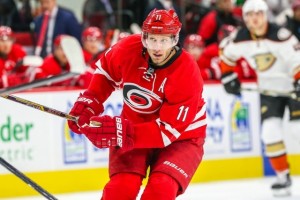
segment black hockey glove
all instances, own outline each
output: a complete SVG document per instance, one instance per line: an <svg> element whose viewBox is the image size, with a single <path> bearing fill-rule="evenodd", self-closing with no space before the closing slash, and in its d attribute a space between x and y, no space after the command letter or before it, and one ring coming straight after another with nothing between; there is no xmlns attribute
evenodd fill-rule
<svg viewBox="0 0 300 200"><path fill-rule="evenodd" d="M221 78L221 82L223 83L225 90L227 93L237 95L241 95L240 90L241 92L241 85L237 75L235 72L231 72L223 74Z"/></svg>
<svg viewBox="0 0 300 200"><path fill-rule="evenodd" d="M295 87L294 92L295 94L297 99L300 99L300 79L296 80L295 79L294 85L294 89Z"/></svg>

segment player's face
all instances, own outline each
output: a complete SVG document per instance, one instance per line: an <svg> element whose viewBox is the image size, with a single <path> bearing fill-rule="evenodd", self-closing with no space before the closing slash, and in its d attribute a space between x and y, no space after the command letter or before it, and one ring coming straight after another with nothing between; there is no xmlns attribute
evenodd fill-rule
<svg viewBox="0 0 300 200"><path fill-rule="evenodd" d="M5 39L5 40L0 39L0 53L6 55L8 55L11 51L13 43L13 40L9 39Z"/></svg>
<svg viewBox="0 0 300 200"><path fill-rule="evenodd" d="M54 47L54 56L58 59L60 63L65 64L67 64L68 61L64 52L61 46L59 46L61 45Z"/></svg>
<svg viewBox="0 0 300 200"><path fill-rule="evenodd" d="M149 34L146 40L145 41L147 49L148 52L151 58L153 63L159 66L165 64L171 57L172 52L173 48L176 44L174 41L174 38L170 35L161 35Z"/></svg>
<svg viewBox="0 0 300 200"><path fill-rule="evenodd" d="M195 61L197 61L202 53L203 52L203 48L198 46L192 45L188 45L186 48L186 49L193 57Z"/></svg>
<svg viewBox="0 0 300 200"><path fill-rule="evenodd" d="M244 19L247 26L251 33L256 34L258 33L264 34L264 32L262 33L261 32L266 30L264 30L267 24L267 20L266 13L262 11L256 11L258 12L253 11L249 11L251 12L246 13Z"/></svg>
<svg viewBox="0 0 300 200"><path fill-rule="evenodd" d="M101 49L102 46L103 48L103 45L101 41L99 40L84 40L83 45L83 47L85 50L93 55L97 54Z"/></svg>
<svg viewBox="0 0 300 200"><path fill-rule="evenodd" d="M147 49L156 50L166 50L171 48L175 46L176 44L174 38L171 36L173 35L149 34L145 40L145 44Z"/></svg>

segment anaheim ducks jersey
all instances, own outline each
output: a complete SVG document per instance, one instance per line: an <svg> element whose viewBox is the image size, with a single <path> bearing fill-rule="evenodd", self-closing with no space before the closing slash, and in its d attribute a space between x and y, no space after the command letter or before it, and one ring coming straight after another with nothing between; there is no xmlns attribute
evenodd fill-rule
<svg viewBox="0 0 300 200"><path fill-rule="evenodd" d="M205 137L205 124L206 112L202 96L203 82L197 64L187 52L178 47L174 56L163 66L157 67L149 62L149 55L143 49L140 35L133 35L125 38L105 52L96 64L98 68L95 73L88 90L92 93L97 95L97 98L102 104L115 89L123 89L124 105L123 104L122 116L132 122L134 126L134 143L136 148L159 148L167 146L176 140L181 140L189 138Z"/></svg>
<svg viewBox="0 0 300 200"><path fill-rule="evenodd" d="M282 92L293 91L293 79L294 71L300 64L300 52L297 38L286 29L270 23L268 26L268 30L265 36L261 38L254 38L250 34L247 28L241 28L227 38L223 40L220 46L223 49L220 56L223 64L231 67L236 65L236 61L243 57L243 58L247 60L250 66L254 68L257 74L258 85L263 90L272 90Z"/></svg>

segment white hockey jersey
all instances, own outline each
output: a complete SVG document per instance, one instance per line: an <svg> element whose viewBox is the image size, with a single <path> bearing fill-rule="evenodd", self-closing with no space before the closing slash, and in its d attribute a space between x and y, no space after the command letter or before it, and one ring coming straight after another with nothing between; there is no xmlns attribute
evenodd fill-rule
<svg viewBox="0 0 300 200"><path fill-rule="evenodd" d="M260 89L282 92L289 92L294 90L293 84L295 72L300 65L300 55L299 42L295 36L288 30L282 27L278 27L277 25L270 23L268 26L268 30L265 36L260 38L253 38L247 28L241 28L221 42L220 47L222 49L220 57L224 65L234 67L238 59L243 58L247 60L250 66L254 68L257 74L257 80Z"/></svg>

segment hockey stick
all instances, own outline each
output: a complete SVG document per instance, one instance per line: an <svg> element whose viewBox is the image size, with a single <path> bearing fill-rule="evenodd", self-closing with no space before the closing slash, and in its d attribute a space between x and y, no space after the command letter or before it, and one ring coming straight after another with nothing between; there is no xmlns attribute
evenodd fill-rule
<svg viewBox="0 0 300 200"><path fill-rule="evenodd" d="M140 27L137 23L133 23L130 25L130 29L133 34L141 34L142 31Z"/></svg>
<svg viewBox="0 0 300 200"><path fill-rule="evenodd" d="M1 89L0 90L0 95L5 94L9 94L22 91L33 88L47 85L53 83L65 80L71 78L73 78L83 73L85 69L84 70L85 63L81 47L77 39L71 36L67 36L62 39L61 44L63 49L65 53L71 68L70 72L66 72L59 75L53 76L48 78L36 80L28 83L7 88Z"/></svg>
<svg viewBox="0 0 300 200"><path fill-rule="evenodd" d="M5 160L1 157L0 158L0 164L19 178L26 183L31 187L34 189L49 200L57 200L57 198L52 195L36 183L28 177L13 166L10 164Z"/></svg>
<svg viewBox="0 0 300 200"><path fill-rule="evenodd" d="M33 88L43 86L56 82L62 81L73 77L78 74L76 74L67 72L65 73L47 78L43 79L36 80L28 83L23 84L10 87L6 88L0 89L0 95L5 94L9 94L22 91Z"/></svg>
<svg viewBox="0 0 300 200"><path fill-rule="evenodd" d="M75 72L79 74L83 73L85 68L84 68L86 64L84 58L82 49L80 44L76 38L72 36L65 36L67 37L63 37L61 43L62 48L66 56L72 70L72 72Z"/></svg>
<svg viewBox="0 0 300 200"><path fill-rule="evenodd" d="M13 69L9 72L11 73L14 73L22 66L37 67L42 65L43 63L43 58L39 56L33 55L28 55L24 56L21 60L22 61L17 62Z"/></svg>
<svg viewBox="0 0 300 200"><path fill-rule="evenodd" d="M110 45L111 46L117 43L118 41L119 36L120 34L120 30L118 29L114 29L113 37L112 37Z"/></svg>
<svg viewBox="0 0 300 200"><path fill-rule="evenodd" d="M27 83L24 84L11 87L2 89L0 89L0 95L5 94L9 94L22 91L33 88L47 85L53 83L65 80L71 78L73 78L83 73L85 69L84 70L85 63L81 47L77 39L71 36L67 36L62 39L61 44L63 49L65 53L71 68L70 72L66 72L59 75L53 76L48 78L37 80Z"/></svg>
<svg viewBox="0 0 300 200"><path fill-rule="evenodd" d="M25 56L22 60L22 65L29 66L41 66L43 63L43 58L39 56L29 55Z"/></svg>
<svg viewBox="0 0 300 200"><path fill-rule="evenodd" d="M257 88L243 88L240 90L245 91L250 91L259 92L261 94L271 96L275 96L288 97L298 101L300 101L299 97L298 99L295 93L293 92L282 92L270 90L264 90Z"/></svg>
<svg viewBox="0 0 300 200"><path fill-rule="evenodd" d="M2 95L1 93L0 97L16 102L22 104L36 109L45 112L50 113L50 114L58 116L66 119L69 120L77 122L77 117L73 116L61 111L45 106L28 100L18 97L11 95Z"/></svg>

